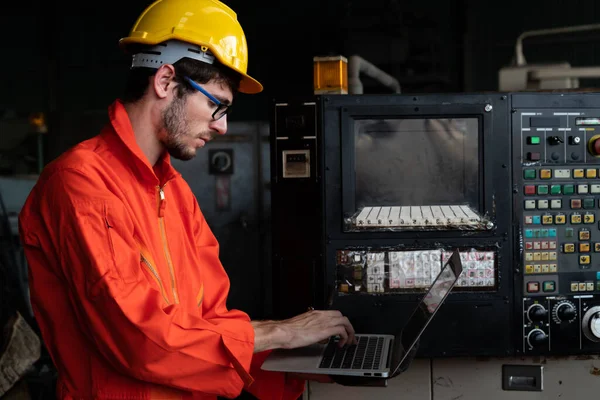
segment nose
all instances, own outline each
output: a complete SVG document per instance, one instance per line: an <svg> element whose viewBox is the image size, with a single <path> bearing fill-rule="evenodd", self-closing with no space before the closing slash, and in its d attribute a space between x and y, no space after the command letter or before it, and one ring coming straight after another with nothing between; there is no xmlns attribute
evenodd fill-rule
<svg viewBox="0 0 600 400"><path fill-rule="evenodd" d="M212 120L210 124L209 123L209 127L215 131L220 135L224 135L226 133L227 129L227 115L224 115L223 117L217 120Z"/></svg>

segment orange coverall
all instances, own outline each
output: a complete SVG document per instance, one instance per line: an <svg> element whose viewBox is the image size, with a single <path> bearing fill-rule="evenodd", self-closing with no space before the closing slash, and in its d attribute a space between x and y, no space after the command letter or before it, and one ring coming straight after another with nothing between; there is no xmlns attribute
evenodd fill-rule
<svg viewBox="0 0 600 400"><path fill-rule="evenodd" d="M229 280L218 258L219 245L207 223L190 188L171 164L167 153L152 167L138 146L127 113L121 102L117 101L109 107L110 122L99 135L72 148L46 167L20 214L20 232L30 270L31 301L46 345L58 370L57 397L63 399L200 399L238 396L243 388L260 399L294 399L301 395L305 383L280 374L259 370L267 352L253 355L254 333L247 314L226 308Z"/></svg>

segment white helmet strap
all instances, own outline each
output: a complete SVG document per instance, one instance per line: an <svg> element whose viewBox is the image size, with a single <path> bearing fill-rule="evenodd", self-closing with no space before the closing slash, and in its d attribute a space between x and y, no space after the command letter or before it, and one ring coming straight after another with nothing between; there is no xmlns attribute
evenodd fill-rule
<svg viewBox="0 0 600 400"><path fill-rule="evenodd" d="M173 64L181 59L185 57L204 62L210 64L214 63L215 58L206 47L192 44L176 40L170 40L148 48L140 52L133 55L131 68L145 67L157 69L164 64Z"/></svg>

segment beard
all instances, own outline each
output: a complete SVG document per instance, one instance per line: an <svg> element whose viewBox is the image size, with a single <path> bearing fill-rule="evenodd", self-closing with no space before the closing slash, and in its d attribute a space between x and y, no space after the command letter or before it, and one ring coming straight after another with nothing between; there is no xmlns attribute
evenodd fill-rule
<svg viewBox="0 0 600 400"><path fill-rule="evenodd" d="M184 98L180 98L176 95L171 104L163 111L162 118L163 129L166 135L162 140L162 142L170 156L176 159L186 161L195 157L196 153L196 148L192 145L186 143L186 140L198 136L192 134L189 122L186 118L185 109L186 102ZM212 137L212 135L208 134L204 136Z"/></svg>

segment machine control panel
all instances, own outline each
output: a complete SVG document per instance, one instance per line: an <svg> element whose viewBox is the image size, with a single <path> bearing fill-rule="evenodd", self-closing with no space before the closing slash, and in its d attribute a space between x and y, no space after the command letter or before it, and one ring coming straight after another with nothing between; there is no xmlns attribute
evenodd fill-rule
<svg viewBox="0 0 600 400"><path fill-rule="evenodd" d="M600 109L522 109L513 113L513 154L515 161L515 207L518 224L523 303L523 352L533 354L595 352L600 350L600 121Z"/></svg>

